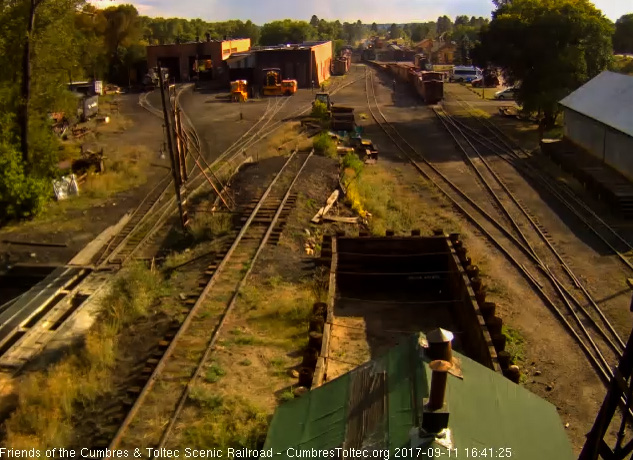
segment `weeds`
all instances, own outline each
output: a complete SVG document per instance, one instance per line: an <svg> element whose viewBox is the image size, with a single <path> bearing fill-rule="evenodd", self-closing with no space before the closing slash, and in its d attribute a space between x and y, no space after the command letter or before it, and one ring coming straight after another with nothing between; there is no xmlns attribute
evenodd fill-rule
<svg viewBox="0 0 633 460"><path fill-rule="evenodd" d="M232 340L233 343L237 345L252 345L256 343L257 339L254 337L250 335L241 335Z"/></svg>
<svg viewBox="0 0 633 460"><path fill-rule="evenodd" d="M312 281L311 286L311 290L314 297L316 301L321 302L325 301L327 299L329 288L329 269L321 266L316 269Z"/></svg>
<svg viewBox="0 0 633 460"><path fill-rule="evenodd" d="M133 265L118 276L111 289L102 301L102 320L88 333L82 346L45 372L35 372L25 377L19 384L17 407L5 424L6 445L15 448L31 448L68 447L73 444L75 410L89 405L99 397L112 390L112 371L116 363L118 336L124 326L147 314L158 298L166 292L166 286L158 273L149 270L143 265Z"/></svg>
<svg viewBox="0 0 633 460"><path fill-rule="evenodd" d="M312 109L311 116L320 120L325 121L329 119L329 115L327 105L321 101L315 100Z"/></svg>
<svg viewBox="0 0 633 460"><path fill-rule="evenodd" d="M336 142L332 139L328 133L322 132L314 138L313 143L313 147L316 153L334 159L338 158Z"/></svg>
<svg viewBox="0 0 633 460"><path fill-rule="evenodd" d="M242 366L249 366L253 363L248 359L245 359L238 362L238 364Z"/></svg>
<svg viewBox="0 0 633 460"><path fill-rule="evenodd" d="M295 397L291 387L279 394L279 401L282 403L295 399Z"/></svg>
<svg viewBox="0 0 633 460"><path fill-rule="evenodd" d="M222 398L222 404L214 407L205 408L197 419L183 431L183 445L193 445L199 448L215 448L224 449L229 447L238 448L259 448L265 440L268 424L268 417L264 411L242 396L235 396Z"/></svg>
<svg viewBox="0 0 633 460"><path fill-rule="evenodd" d="M231 215L227 213L198 213L193 221L190 225L190 232L196 242L215 239L230 233L233 227L233 224Z"/></svg>
<svg viewBox="0 0 633 460"><path fill-rule="evenodd" d="M167 289L160 274L156 271L149 270L144 264L138 263L123 271L116 280L103 302L104 308L104 319L114 327L117 332L124 326L148 314L150 308L162 295L166 294Z"/></svg>
<svg viewBox="0 0 633 460"><path fill-rule="evenodd" d="M364 164L355 153L348 153L342 158L341 163L343 169L350 169L354 171L356 177L360 176L360 175L364 168Z"/></svg>
<svg viewBox="0 0 633 460"><path fill-rule="evenodd" d="M506 335L506 345L505 350L511 355L511 359L513 363L517 363L521 362L525 360L525 341L519 331L510 327L503 326L502 330L502 334Z"/></svg>
<svg viewBox="0 0 633 460"><path fill-rule="evenodd" d="M223 402L222 396L217 395L206 389L200 386L198 386L193 388L189 394L189 400L197 406L204 409L210 410L214 410L222 406Z"/></svg>
<svg viewBox="0 0 633 460"><path fill-rule="evenodd" d="M222 367L216 363L212 363L208 368L205 375L205 380L210 383L215 383L221 379L222 377L226 375L226 371Z"/></svg>

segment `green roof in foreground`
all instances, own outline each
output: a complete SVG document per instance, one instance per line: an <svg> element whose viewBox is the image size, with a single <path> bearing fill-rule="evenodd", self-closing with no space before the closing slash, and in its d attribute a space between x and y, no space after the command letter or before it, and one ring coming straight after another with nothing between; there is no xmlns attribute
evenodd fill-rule
<svg viewBox="0 0 633 460"><path fill-rule="evenodd" d="M278 458L296 458L302 455L295 450L309 450L313 458L344 458L343 452L335 448L384 450L368 454L370 458L506 458L530 460L565 460L575 458L558 414L554 406L499 374L456 352L452 355L460 362L463 379L449 374L446 395L449 410L450 450L435 442L422 444L417 436L422 416L423 398L429 397L431 377L428 360L421 351L420 340L425 337L421 334L412 336L383 356L356 369L279 407L274 415L264 447ZM414 449L402 452L401 448Z"/></svg>

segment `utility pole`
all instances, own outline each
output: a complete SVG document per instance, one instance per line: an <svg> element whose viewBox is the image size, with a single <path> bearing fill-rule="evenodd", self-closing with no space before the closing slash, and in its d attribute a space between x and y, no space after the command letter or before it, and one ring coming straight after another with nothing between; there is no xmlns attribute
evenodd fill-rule
<svg viewBox="0 0 633 460"><path fill-rule="evenodd" d="M163 77L161 63L158 61L158 72L161 96L164 120L166 131L167 142L171 164L172 174L175 187L176 199L181 219L181 223L183 230L186 230L188 222L186 212L184 209L181 194L181 186L183 185L181 181L179 159L175 156L173 141L173 129L170 122L169 112L165 95L165 83Z"/></svg>

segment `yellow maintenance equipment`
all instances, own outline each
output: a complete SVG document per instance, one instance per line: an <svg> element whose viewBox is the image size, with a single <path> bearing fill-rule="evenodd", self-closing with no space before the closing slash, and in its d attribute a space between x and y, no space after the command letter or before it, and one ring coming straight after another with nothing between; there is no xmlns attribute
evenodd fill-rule
<svg viewBox="0 0 633 460"><path fill-rule="evenodd" d="M283 80L282 83L282 93L287 96L289 96L295 94L297 90L298 86L298 82L295 80Z"/></svg>
<svg viewBox="0 0 633 460"><path fill-rule="evenodd" d="M247 101L248 97L248 93L247 82L246 80L238 80L231 82L231 100L234 102L243 102Z"/></svg>
<svg viewBox="0 0 633 460"><path fill-rule="evenodd" d="M263 92L264 96L278 96L282 94L282 85L281 70L278 68L271 68L267 69L263 69L264 79Z"/></svg>

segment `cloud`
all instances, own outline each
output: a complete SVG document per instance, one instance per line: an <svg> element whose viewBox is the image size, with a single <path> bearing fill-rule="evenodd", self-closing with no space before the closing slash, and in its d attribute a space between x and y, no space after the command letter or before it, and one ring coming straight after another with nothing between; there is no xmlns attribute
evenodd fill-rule
<svg viewBox="0 0 633 460"><path fill-rule="evenodd" d="M435 20L438 16L447 15L452 18L460 14L489 17L493 6L491 0L391 0L380 2L373 0L302 0L295 2L288 0L241 0L232 2L225 0L116 0L97 3L111 5L130 3L134 4L142 14L153 16L193 18L199 18L210 21L221 21L231 19L251 20L258 24L289 17L295 19L309 20L313 14L328 20L355 21L359 19L365 23L377 22L382 23L398 23ZM615 20L623 14L633 11L633 0L595 0L595 4L610 19Z"/></svg>

